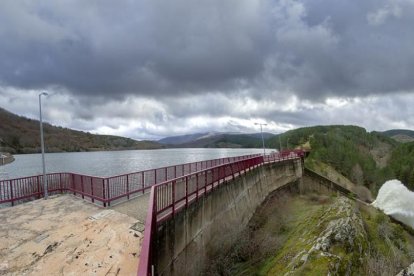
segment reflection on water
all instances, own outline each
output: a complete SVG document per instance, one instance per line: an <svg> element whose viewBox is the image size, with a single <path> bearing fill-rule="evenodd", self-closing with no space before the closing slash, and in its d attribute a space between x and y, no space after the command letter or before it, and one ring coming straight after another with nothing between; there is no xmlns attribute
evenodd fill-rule
<svg viewBox="0 0 414 276"><path fill-rule="evenodd" d="M52 153L45 154L47 173L58 172L70 172L98 176L110 176L161 167L204 160L235 156L258 153L262 153L263 149L199 149L172 149L150 150L139 150L117 151L95 152ZM15 155L15 162L4 166L0 166L0 179L14 178L41 174L42 170L41 165L41 154L26 154L24 155Z"/></svg>

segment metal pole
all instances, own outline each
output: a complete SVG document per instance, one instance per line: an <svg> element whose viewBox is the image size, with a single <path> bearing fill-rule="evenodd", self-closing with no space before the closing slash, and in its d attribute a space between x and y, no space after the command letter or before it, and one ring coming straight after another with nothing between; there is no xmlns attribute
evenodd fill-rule
<svg viewBox="0 0 414 276"><path fill-rule="evenodd" d="M289 142L289 138L287 138L286 147L288 149L289 149L288 142Z"/></svg>
<svg viewBox="0 0 414 276"><path fill-rule="evenodd" d="M261 129L261 134L262 140L263 152L264 157L265 155L265 148L263 134L262 128L262 124L260 125Z"/></svg>
<svg viewBox="0 0 414 276"><path fill-rule="evenodd" d="M39 103L40 121L40 131L42 158L43 176L44 194L44 199L46 200L48 197L48 186L47 181L45 164L44 149L44 139L43 132L42 117L41 98L42 95L47 96L48 94L44 92L40 94L39 95Z"/></svg>
<svg viewBox="0 0 414 276"><path fill-rule="evenodd" d="M279 152L283 151L282 150L282 146L280 137L281 135L280 133L278 137L279 139Z"/></svg>

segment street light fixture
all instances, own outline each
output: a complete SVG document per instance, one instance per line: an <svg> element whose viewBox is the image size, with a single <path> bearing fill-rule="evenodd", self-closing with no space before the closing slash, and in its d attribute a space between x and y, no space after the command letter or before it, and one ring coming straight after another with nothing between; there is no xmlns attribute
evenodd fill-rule
<svg viewBox="0 0 414 276"><path fill-rule="evenodd" d="M44 195L44 197L45 201L48 197L48 188L47 181L45 164L44 149L44 139L43 134L42 115L41 96L47 96L49 95L45 92L39 94L39 103L40 123L40 133L41 145L42 157L43 175Z"/></svg>
<svg viewBox="0 0 414 276"><path fill-rule="evenodd" d="M265 147L263 134L262 127L268 125L265 123L255 123L255 125L260 125L261 133L262 142L263 148L263 156L265 156Z"/></svg>

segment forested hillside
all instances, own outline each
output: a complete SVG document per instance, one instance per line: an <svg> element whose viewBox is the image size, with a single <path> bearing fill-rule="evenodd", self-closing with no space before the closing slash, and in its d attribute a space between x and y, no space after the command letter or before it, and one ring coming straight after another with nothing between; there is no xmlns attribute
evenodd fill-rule
<svg viewBox="0 0 414 276"><path fill-rule="evenodd" d="M409 143L399 144L393 152L389 164L389 169L393 174L394 176L407 185L410 190L414 190L414 141Z"/></svg>
<svg viewBox="0 0 414 276"><path fill-rule="evenodd" d="M148 141L138 141L131 139L122 137L105 135L96 135L80 131L73 130L65 128L53 126L44 122L44 129L45 145L47 152L62 152L85 151L108 150L139 149L152 149L164 147L156 142ZM0 151L4 151L12 153L31 153L40 152L40 140L39 121L30 119L13 114L5 110L0 108Z"/></svg>
<svg viewBox="0 0 414 276"><path fill-rule="evenodd" d="M250 134L220 134L213 136L199 139L189 142L176 145L173 145L173 147L194 148L262 148L262 141L260 137L254 136Z"/></svg>
<svg viewBox="0 0 414 276"><path fill-rule="evenodd" d="M307 165L312 167L318 162L324 163L329 165L356 184L367 186L375 195L379 188L387 179L394 178L398 178L409 186L414 187L413 165L414 165L413 143L401 144L390 138L378 132L368 132L363 128L355 126L319 126L302 128L286 132L280 136L282 147L288 142L289 147L308 146L312 149L307 160ZM269 146L279 148L279 137L275 137L267 141Z"/></svg>

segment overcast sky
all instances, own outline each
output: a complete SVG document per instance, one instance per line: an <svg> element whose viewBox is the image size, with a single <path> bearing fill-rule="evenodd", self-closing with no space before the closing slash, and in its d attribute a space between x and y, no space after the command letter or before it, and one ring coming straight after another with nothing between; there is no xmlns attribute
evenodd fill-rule
<svg viewBox="0 0 414 276"><path fill-rule="evenodd" d="M44 101L44 119L53 124L95 133L121 135L138 139L157 139L166 136L205 131L230 131L253 132L261 129L253 124L259 122L268 124L263 130L276 133L299 127L321 124L351 124L363 126L369 130L384 130L394 128L414 129L414 0L205 0L201 1L187 0L94 0L44 0L40 1L0 0L0 106L12 112L32 118L38 118L38 94L45 90L50 94Z"/></svg>

